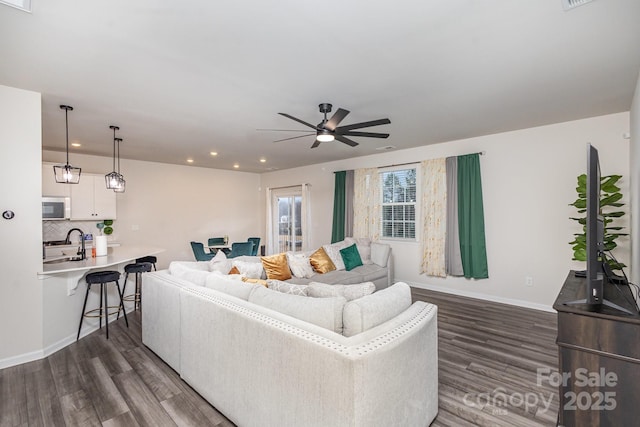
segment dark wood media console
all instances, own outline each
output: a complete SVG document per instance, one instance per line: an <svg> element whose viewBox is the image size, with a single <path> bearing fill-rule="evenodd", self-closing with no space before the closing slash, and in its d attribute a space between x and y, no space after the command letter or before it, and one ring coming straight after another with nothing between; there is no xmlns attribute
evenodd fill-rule
<svg viewBox="0 0 640 427"><path fill-rule="evenodd" d="M557 342L559 354L559 376L551 375L545 379L558 386L560 399L558 426L617 426L634 425L639 422L640 406L640 314L627 315L608 307L602 306L596 311L585 305L565 305L565 303L585 298L586 291L585 278L578 278L571 270L553 306L558 313L558 329ZM629 287L604 283L604 298L637 314L631 302L633 298Z"/></svg>

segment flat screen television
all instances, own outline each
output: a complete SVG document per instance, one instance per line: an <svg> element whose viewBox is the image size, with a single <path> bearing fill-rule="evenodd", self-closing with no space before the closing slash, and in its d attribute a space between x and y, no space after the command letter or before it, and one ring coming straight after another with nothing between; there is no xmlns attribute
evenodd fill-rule
<svg viewBox="0 0 640 427"><path fill-rule="evenodd" d="M634 313L604 298L604 285L613 274L606 262L604 239L605 222L600 209L601 177L598 150L591 144L587 143L586 215L585 231L586 235L586 298L566 303L570 305L579 304L585 304L595 311L599 311L603 305L629 314Z"/></svg>

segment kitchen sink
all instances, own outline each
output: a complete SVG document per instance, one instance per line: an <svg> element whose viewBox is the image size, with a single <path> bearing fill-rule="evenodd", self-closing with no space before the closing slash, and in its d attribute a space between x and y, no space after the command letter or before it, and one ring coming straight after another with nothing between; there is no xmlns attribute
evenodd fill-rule
<svg viewBox="0 0 640 427"><path fill-rule="evenodd" d="M69 257L57 258L49 260L43 260L43 264L56 264L60 263L77 261L81 261L84 259L81 257L78 256L74 257Z"/></svg>

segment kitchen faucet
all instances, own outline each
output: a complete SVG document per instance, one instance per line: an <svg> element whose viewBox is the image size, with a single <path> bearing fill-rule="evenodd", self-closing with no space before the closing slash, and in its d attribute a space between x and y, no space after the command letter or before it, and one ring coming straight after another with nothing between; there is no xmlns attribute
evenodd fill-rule
<svg viewBox="0 0 640 427"><path fill-rule="evenodd" d="M78 251L77 255L81 255L81 260L87 259L86 258L85 241L85 237L84 233L81 229L77 228L73 228L68 231L65 241L65 243L69 244L71 243L70 238L71 233L74 231L78 231L80 234L81 245L81 249Z"/></svg>

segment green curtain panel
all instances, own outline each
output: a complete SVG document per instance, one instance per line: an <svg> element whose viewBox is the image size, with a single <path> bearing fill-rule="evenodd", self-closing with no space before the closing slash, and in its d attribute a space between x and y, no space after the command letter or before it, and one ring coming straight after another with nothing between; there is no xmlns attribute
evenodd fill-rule
<svg viewBox="0 0 640 427"><path fill-rule="evenodd" d="M458 156L458 218L460 247L464 276L477 279L488 278L488 269L486 251L481 175L479 153L467 155Z"/></svg>
<svg viewBox="0 0 640 427"><path fill-rule="evenodd" d="M335 173L334 201L333 210L333 221L331 243L333 243L344 240L345 236L345 205L346 171L339 171Z"/></svg>

